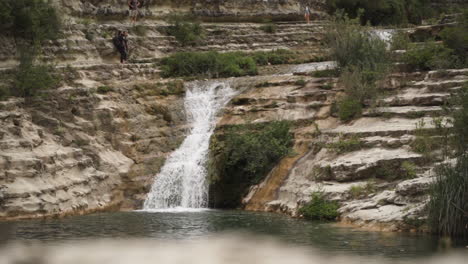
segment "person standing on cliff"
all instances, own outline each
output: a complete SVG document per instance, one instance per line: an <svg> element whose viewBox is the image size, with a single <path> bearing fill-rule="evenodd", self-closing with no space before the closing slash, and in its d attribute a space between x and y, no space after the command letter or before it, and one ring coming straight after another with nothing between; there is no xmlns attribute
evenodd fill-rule
<svg viewBox="0 0 468 264"><path fill-rule="evenodd" d="M310 23L310 19L311 11L309 7L310 6L305 6L305 10L304 17L308 25Z"/></svg>
<svg viewBox="0 0 468 264"><path fill-rule="evenodd" d="M130 14L131 23L135 24L137 22L138 14L139 16L139 12L138 10L141 5L140 1L136 0L129 0L128 3L128 4L130 11L129 10Z"/></svg>
<svg viewBox="0 0 468 264"><path fill-rule="evenodd" d="M128 46L128 42L127 38L128 34L126 31L118 31L118 32L115 38L113 39L115 47L116 47L120 54L120 61L122 64L126 62L128 59L128 50L129 52Z"/></svg>

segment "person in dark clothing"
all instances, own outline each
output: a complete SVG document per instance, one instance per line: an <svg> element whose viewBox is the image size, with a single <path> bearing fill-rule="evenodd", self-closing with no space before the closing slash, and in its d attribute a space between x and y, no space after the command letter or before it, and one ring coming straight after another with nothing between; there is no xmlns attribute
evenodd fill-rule
<svg viewBox="0 0 468 264"><path fill-rule="evenodd" d="M127 41L128 33L125 31L118 31L117 35L114 39L114 44L117 49L121 55L120 60L122 64L126 62L128 59L128 50L129 52L128 45L128 39Z"/></svg>

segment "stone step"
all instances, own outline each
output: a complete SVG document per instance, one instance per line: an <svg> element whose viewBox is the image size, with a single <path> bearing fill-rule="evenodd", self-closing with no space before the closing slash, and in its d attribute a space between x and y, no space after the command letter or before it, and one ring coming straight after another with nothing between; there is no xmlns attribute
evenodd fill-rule
<svg viewBox="0 0 468 264"><path fill-rule="evenodd" d="M443 113L443 108L440 106L395 106L393 107L378 107L366 110L363 114L364 117L383 117L388 118L393 117L416 118L427 116L432 116L439 115Z"/></svg>
<svg viewBox="0 0 468 264"><path fill-rule="evenodd" d="M453 69L441 70L431 71L427 73L426 78L426 79L430 80L434 80L461 79L467 79L468 77L468 68L463 68L465 69Z"/></svg>
<svg viewBox="0 0 468 264"><path fill-rule="evenodd" d="M360 138L360 140L365 147L368 148L372 148L377 147L393 149L400 148L408 144L413 141L415 137L412 135L402 135L397 137L385 136L373 136Z"/></svg>
<svg viewBox="0 0 468 264"><path fill-rule="evenodd" d="M363 117L347 125L345 124L333 129L322 130L323 133L333 135L356 135L360 137L377 136L390 136L394 137L402 135L412 135L416 129L417 124L424 123L425 125L424 129L428 129L429 130L435 128L432 118L426 117L409 119L403 118L393 118L387 119L371 117Z"/></svg>
<svg viewBox="0 0 468 264"><path fill-rule="evenodd" d="M417 88L421 89L422 88L426 89L429 93L445 92L449 91L454 88L457 88L461 86L468 81L468 77L466 78L462 78L446 80L426 80L415 82L410 83L406 86L409 88Z"/></svg>
<svg viewBox="0 0 468 264"><path fill-rule="evenodd" d="M409 88L404 90L400 93L396 95L388 97L382 100L383 104L390 106L441 106L448 101L450 97L450 93L443 92L437 93L433 93L429 92L426 88L420 89L413 88Z"/></svg>
<svg viewBox="0 0 468 264"><path fill-rule="evenodd" d="M313 175L318 180L335 180L341 182L345 182L373 178L377 178L385 180L392 181L400 178L400 168L403 161L418 163L424 158L419 154L408 151L404 148L397 149L371 148L350 152L328 160L323 160L316 164Z"/></svg>

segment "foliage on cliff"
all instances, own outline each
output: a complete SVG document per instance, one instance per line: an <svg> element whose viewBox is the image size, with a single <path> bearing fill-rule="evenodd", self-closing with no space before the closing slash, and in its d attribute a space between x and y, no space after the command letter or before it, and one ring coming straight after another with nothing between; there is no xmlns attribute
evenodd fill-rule
<svg viewBox="0 0 468 264"><path fill-rule="evenodd" d="M429 70L453 68L461 68L468 67L468 10L465 10L462 15L458 17L456 26L450 27L446 27L440 34L440 39L443 41L442 44L432 41L427 42L420 45L411 45L403 57L405 63L409 66L410 69L419 70Z"/></svg>
<svg viewBox="0 0 468 264"><path fill-rule="evenodd" d="M170 25L165 32L170 35L175 37L175 38L182 46L195 45L199 44L202 39L203 41L204 35L203 29L200 23L193 18L187 16L175 15L169 18Z"/></svg>
<svg viewBox="0 0 468 264"><path fill-rule="evenodd" d="M277 163L281 158L290 153L293 142L293 137L290 132L290 124L285 121L281 121L263 124L255 124L241 125L228 128L224 133L212 139L211 148L211 153L212 157L210 167L211 196L213 200L213 205L218 208L234 208L239 206L242 197L246 195L249 187L260 182Z"/></svg>
<svg viewBox="0 0 468 264"><path fill-rule="evenodd" d="M56 38L59 33L60 25L60 21L56 12L52 5L48 1L40 0L2 0L0 7L0 29L4 32L18 38L26 40L32 44L36 45L45 40Z"/></svg>
<svg viewBox="0 0 468 264"><path fill-rule="evenodd" d="M352 120L360 115L364 106L373 104L378 92L377 81L383 78L389 68L390 62L386 43L375 34L370 28L359 25L358 19L351 19L339 12L336 16L327 35L327 42L330 48L332 58L337 61L341 74L339 78L340 84L345 88L345 95L340 98L337 103L338 116L341 120L346 121Z"/></svg>
<svg viewBox="0 0 468 264"><path fill-rule="evenodd" d="M343 10L353 18L359 17L362 24L370 23L373 25L395 25L411 23L412 24L420 24L423 19L431 14L430 1L428 0L326 0L326 5L328 12L332 14L341 9ZM362 16L359 16L359 10L362 10Z"/></svg>
<svg viewBox="0 0 468 264"><path fill-rule="evenodd" d="M41 51L41 45L47 40L51 40L58 37L60 28L60 21L56 11L49 1L39 0L4 0L0 5L0 28L4 34L12 36L16 38L16 42L20 56L20 64L14 76L13 85L7 89L3 89L3 96L11 95L25 97L30 97L38 95L42 90L54 87L58 83L58 79L53 73L53 67L37 61L36 57Z"/></svg>
<svg viewBox="0 0 468 264"><path fill-rule="evenodd" d="M338 211L339 207L338 203L334 201L327 201L322 192L314 192L310 201L303 206L299 209L299 213L305 218L309 220L332 221L336 219L339 215Z"/></svg>
<svg viewBox="0 0 468 264"><path fill-rule="evenodd" d="M202 76L211 77L223 77L253 75L257 75L257 69L255 61L251 57L245 56L241 53L235 52L228 53L208 52L179 52L161 60L162 68L162 76L167 77Z"/></svg>
<svg viewBox="0 0 468 264"><path fill-rule="evenodd" d="M436 182L432 185L431 194L431 198L429 206L429 221L432 228L433 232L443 236L461 237L468 238L468 140L468 84L465 84L463 88L453 97L448 113L451 114L453 128L451 129L452 135L450 138L452 143L452 149L457 158L455 164L447 163L440 166L436 169Z"/></svg>
<svg viewBox="0 0 468 264"><path fill-rule="evenodd" d="M26 97L33 97L41 94L41 92L47 89L54 88L58 84L59 80L57 76L53 74L54 70L52 66L40 63L35 65L33 61L33 56L25 54L23 54L20 64L16 73L15 83L11 90L12 95L28 98Z"/></svg>

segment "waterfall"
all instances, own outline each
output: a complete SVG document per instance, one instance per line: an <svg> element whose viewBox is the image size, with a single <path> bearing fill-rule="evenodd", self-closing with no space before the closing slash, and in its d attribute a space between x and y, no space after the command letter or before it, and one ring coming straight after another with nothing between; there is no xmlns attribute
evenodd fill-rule
<svg viewBox="0 0 468 264"><path fill-rule="evenodd" d="M216 118L218 113L229 101L236 94L227 82L193 82L188 85L185 98L184 104L187 115L187 120L191 127L190 132L183 142L180 147L171 154L166 161L160 172L156 177L147 198L144 203L144 210L188 208L206 208L208 201L208 185L206 179L207 172L205 167L208 155L210 138L216 125Z"/></svg>

